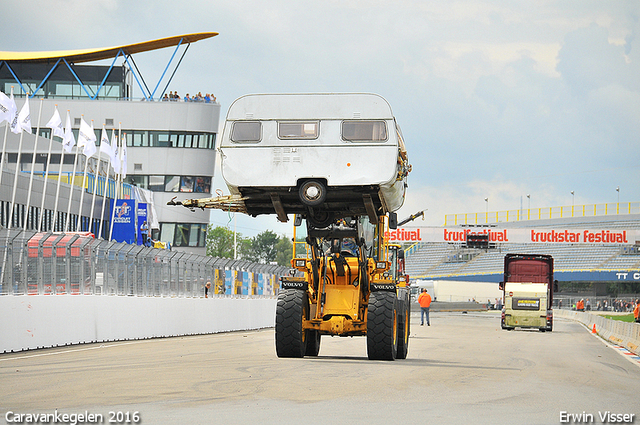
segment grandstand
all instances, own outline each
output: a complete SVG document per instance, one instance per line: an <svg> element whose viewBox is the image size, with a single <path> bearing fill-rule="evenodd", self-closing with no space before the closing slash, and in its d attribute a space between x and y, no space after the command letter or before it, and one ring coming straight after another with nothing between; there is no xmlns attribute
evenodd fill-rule
<svg viewBox="0 0 640 425"><path fill-rule="evenodd" d="M576 206L568 216L541 218L527 211L518 215L516 220L504 221L498 219L505 214L487 213L485 219L494 217L498 220L459 224L446 227L464 229L477 226L513 229L524 228L542 230L556 228L600 229L613 231L624 229L633 232L628 244L586 243L494 243L491 248L468 248L464 242L419 242L406 248L406 269L411 279L450 280L473 282L498 282L502 280L504 256L508 253L552 254L554 260L555 278L566 287L568 282L575 286L586 288L598 286L602 289L603 284L625 282L632 285L625 286L624 291L637 296L640 292L640 237L635 236L640 234L640 203L635 203L621 208L605 208L608 213L601 215L573 214L573 212L596 211L596 206ZM446 222L452 223L448 216Z"/></svg>

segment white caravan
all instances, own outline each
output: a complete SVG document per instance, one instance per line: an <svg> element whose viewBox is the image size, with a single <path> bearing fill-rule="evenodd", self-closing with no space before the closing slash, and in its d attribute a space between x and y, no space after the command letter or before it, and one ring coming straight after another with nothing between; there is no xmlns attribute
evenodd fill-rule
<svg viewBox="0 0 640 425"><path fill-rule="evenodd" d="M378 216L398 210L403 205L410 167L401 133L388 102L377 94L255 94L241 97L230 105L220 145L222 175L232 195L243 203L244 212L250 215L277 214L280 221L287 221L287 214L300 214L317 227L323 227L340 218L367 215L375 222Z"/></svg>

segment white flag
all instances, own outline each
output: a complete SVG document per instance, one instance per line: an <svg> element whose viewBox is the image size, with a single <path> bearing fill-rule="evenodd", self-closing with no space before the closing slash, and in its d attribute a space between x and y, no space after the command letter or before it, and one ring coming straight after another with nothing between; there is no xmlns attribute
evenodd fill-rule
<svg viewBox="0 0 640 425"><path fill-rule="evenodd" d="M6 94L0 91L0 125L4 120L11 124L17 112L17 107L14 100L6 95Z"/></svg>
<svg viewBox="0 0 640 425"><path fill-rule="evenodd" d="M17 117L16 129L12 128L12 132L18 134L23 130L32 135L31 123L30 119L29 96L27 95L25 99L25 102Z"/></svg>
<svg viewBox="0 0 640 425"><path fill-rule="evenodd" d="M65 129L64 130L63 145L64 149L67 153L71 153L73 147L76 143L71 127L71 123L69 111L67 113Z"/></svg>
<svg viewBox="0 0 640 425"><path fill-rule="evenodd" d="M110 159L113 155L113 151L110 144L105 128L103 127L101 135L100 144L100 152L106 154Z"/></svg>
<svg viewBox="0 0 640 425"><path fill-rule="evenodd" d="M80 139L85 137L85 136L80 136L83 134L82 130L82 125L89 128L88 131L85 127L86 133L86 139L82 145L83 149L82 151L83 155L90 159L97 150L96 147L96 133L93 129L93 121L91 121L91 126L90 128L83 119L80 125L80 132L78 135L78 146L80 146Z"/></svg>
<svg viewBox="0 0 640 425"><path fill-rule="evenodd" d="M54 136L61 137L59 138L64 139L64 130L60 116L56 106L54 113L49 121L46 125L46 127L51 128Z"/></svg>
<svg viewBox="0 0 640 425"><path fill-rule="evenodd" d="M10 128L12 132L16 134L20 134L22 130L19 124L19 115L17 112L17 107L16 109L16 113L14 114L12 119L10 123ZM15 103L13 95L13 93L11 93L11 98L9 99ZM24 106L23 104L23 108L24 110Z"/></svg>

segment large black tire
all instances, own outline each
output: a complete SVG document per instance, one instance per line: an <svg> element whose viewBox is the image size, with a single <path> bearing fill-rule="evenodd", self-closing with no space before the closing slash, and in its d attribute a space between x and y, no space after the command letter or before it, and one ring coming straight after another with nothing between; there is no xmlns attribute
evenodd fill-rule
<svg viewBox="0 0 640 425"><path fill-rule="evenodd" d="M398 317L397 346L397 359L406 359L408 354L408 349L410 330L410 304L405 300L399 300L400 305L399 309L401 313Z"/></svg>
<svg viewBox="0 0 640 425"><path fill-rule="evenodd" d="M393 292L379 291L370 293L368 308L367 319L367 348L368 358L372 360L395 360L397 354L398 332L397 319L396 294Z"/></svg>
<svg viewBox="0 0 640 425"><path fill-rule="evenodd" d="M307 350L307 332L303 331L302 326L303 319L308 316L308 307L307 292L295 289L284 289L278 296L276 312L275 334L276 352L278 357L289 357L300 358L304 356Z"/></svg>
<svg viewBox="0 0 640 425"><path fill-rule="evenodd" d="M321 336L320 332L316 330L307 330L306 333L307 333L306 337L307 343L305 355L308 356L318 356L320 348Z"/></svg>

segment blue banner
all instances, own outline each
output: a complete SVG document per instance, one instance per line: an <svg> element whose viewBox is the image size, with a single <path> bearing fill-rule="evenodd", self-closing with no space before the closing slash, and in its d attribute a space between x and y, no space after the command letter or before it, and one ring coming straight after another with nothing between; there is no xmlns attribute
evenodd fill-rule
<svg viewBox="0 0 640 425"><path fill-rule="evenodd" d="M136 223L135 216L136 210L135 205L136 201L132 199L119 199L117 200L111 200L111 212L113 219L113 228L112 239L118 242L135 243L136 239Z"/></svg>
<svg viewBox="0 0 640 425"><path fill-rule="evenodd" d="M137 245L143 245L148 246L150 233L149 224L147 218L147 203L137 203Z"/></svg>

